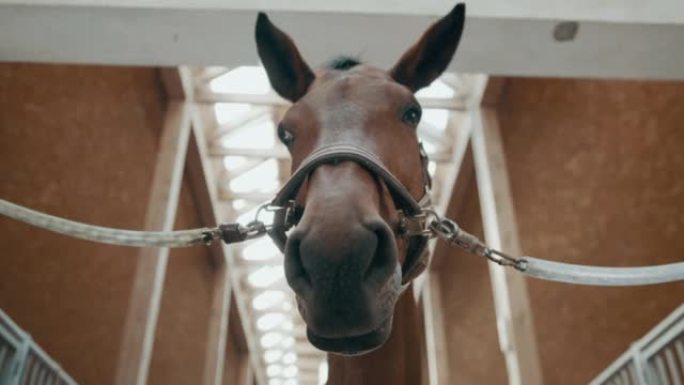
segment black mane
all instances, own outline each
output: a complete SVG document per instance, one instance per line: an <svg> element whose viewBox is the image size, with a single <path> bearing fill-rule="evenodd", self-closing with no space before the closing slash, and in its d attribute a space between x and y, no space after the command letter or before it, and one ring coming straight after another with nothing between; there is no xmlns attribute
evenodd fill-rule
<svg viewBox="0 0 684 385"><path fill-rule="evenodd" d="M325 67L332 70L340 70L344 71L354 67L362 63L358 58L353 57L344 55L340 55L329 62Z"/></svg>

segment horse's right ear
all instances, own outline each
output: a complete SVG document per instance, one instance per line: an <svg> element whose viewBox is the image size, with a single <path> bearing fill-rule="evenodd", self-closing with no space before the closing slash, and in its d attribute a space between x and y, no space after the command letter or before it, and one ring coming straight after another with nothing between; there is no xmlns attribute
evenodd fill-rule
<svg viewBox="0 0 684 385"><path fill-rule="evenodd" d="M258 54L264 66L271 84L275 91L284 98L294 102L301 98L307 91L316 76L303 59L291 38L271 23L267 16L261 11L257 18L255 32Z"/></svg>

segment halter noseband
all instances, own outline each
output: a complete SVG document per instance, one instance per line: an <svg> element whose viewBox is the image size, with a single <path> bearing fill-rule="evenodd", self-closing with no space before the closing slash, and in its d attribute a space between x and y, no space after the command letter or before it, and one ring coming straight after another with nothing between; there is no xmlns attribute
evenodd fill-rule
<svg viewBox="0 0 684 385"><path fill-rule="evenodd" d="M275 211L273 224L268 233L279 249L284 252L287 236L286 232L295 225L294 212L294 200L301 186L313 170L323 164L345 161L352 161L360 164L382 180L386 185L399 212L400 221L399 230L399 236L408 238L408 249L405 263L402 267L402 283L406 284L419 275L429 265L429 256L426 250L427 241L432 237L428 227L426 212L431 206L430 193L431 182L427 167L427 155L420 144L420 154L423 172L424 196L417 202L406 188L382 163L376 155L361 147L348 144L334 144L320 147L303 160L298 168L277 194L269 206L283 208Z"/></svg>

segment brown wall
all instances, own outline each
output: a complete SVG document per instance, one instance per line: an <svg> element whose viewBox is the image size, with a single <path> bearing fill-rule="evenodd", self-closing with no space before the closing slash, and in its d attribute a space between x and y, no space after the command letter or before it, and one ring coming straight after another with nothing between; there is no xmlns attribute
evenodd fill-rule
<svg viewBox="0 0 684 385"><path fill-rule="evenodd" d="M523 250L530 255L573 263L624 266L681 262L684 258L684 110L684 83L530 79L512 79L506 87L499 110L501 127ZM627 288L596 288L528 280L545 382L549 384L582 384L588 381L684 300L684 283Z"/></svg>
<svg viewBox="0 0 684 385"><path fill-rule="evenodd" d="M39 65L0 64L0 197L46 212L85 222L123 228L142 228L162 121L164 101L156 70L152 69ZM96 244L50 233L3 218L0 225L0 306L81 384L105 384L112 383L137 254L137 249Z"/></svg>

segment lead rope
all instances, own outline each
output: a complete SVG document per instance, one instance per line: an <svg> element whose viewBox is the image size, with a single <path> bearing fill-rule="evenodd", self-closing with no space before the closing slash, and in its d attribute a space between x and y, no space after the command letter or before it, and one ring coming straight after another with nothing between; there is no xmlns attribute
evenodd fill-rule
<svg viewBox="0 0 684 385"><path fill-rule="evenodd" d="M443 218L434 212L427 211L434 217L429 226L434 235L444 240L450 245L458 247L472 254L482 256L499 265L506 267L511 267L527 276L545 280L574 284L606 286L633 286L664 283L684 280L684 262L638 267L610 267L590 266L556 262L526 256L515 258L487 246L475 236L464 231L453 221L447 218Z"/></svg>
<svg viewBox="0 0 684 385"><path fill-rule="evenodd" d="M91 241L116 245L142 247L168 247L172 248L202 245L209 245L219 238L228 243L240 242L260 236L266 233L268 227L257 218L245 226L235 223L223 224L214 228L203 228L175 231L141 231L117 229L81 223L40 212L0 199L0 214L47 230L74 237Z"/></svg>
<svg viewBox="0 0 684 385"><path fill-rule="evenodd" d="M548 261L531 257L514 258L506 254L488 247L476 237L464 231L452 220L441 217L433 211L425 210L426 214L434 216L432 220L427 222L428 235L439 237L451 245L461 248L470 253L482 256L499 265L511 267L528 276L548 280L576 284L612 286L630 286L680 281L684 280L684 262L654 266L636 267L608 267L586 266ZM144 247L182 247L211 244L219 238L229 244L256 238L265 235L271 227L259 219L259 213L263 210L281 210L287 208L264 205L257 211L255 219L246 225L235 223L222 224L214 228L204 228L176 231L139 231L115 229L81 223L43 213L0 199L0 214L35 226L66 235L92 241L117 245Z"/></svg>

